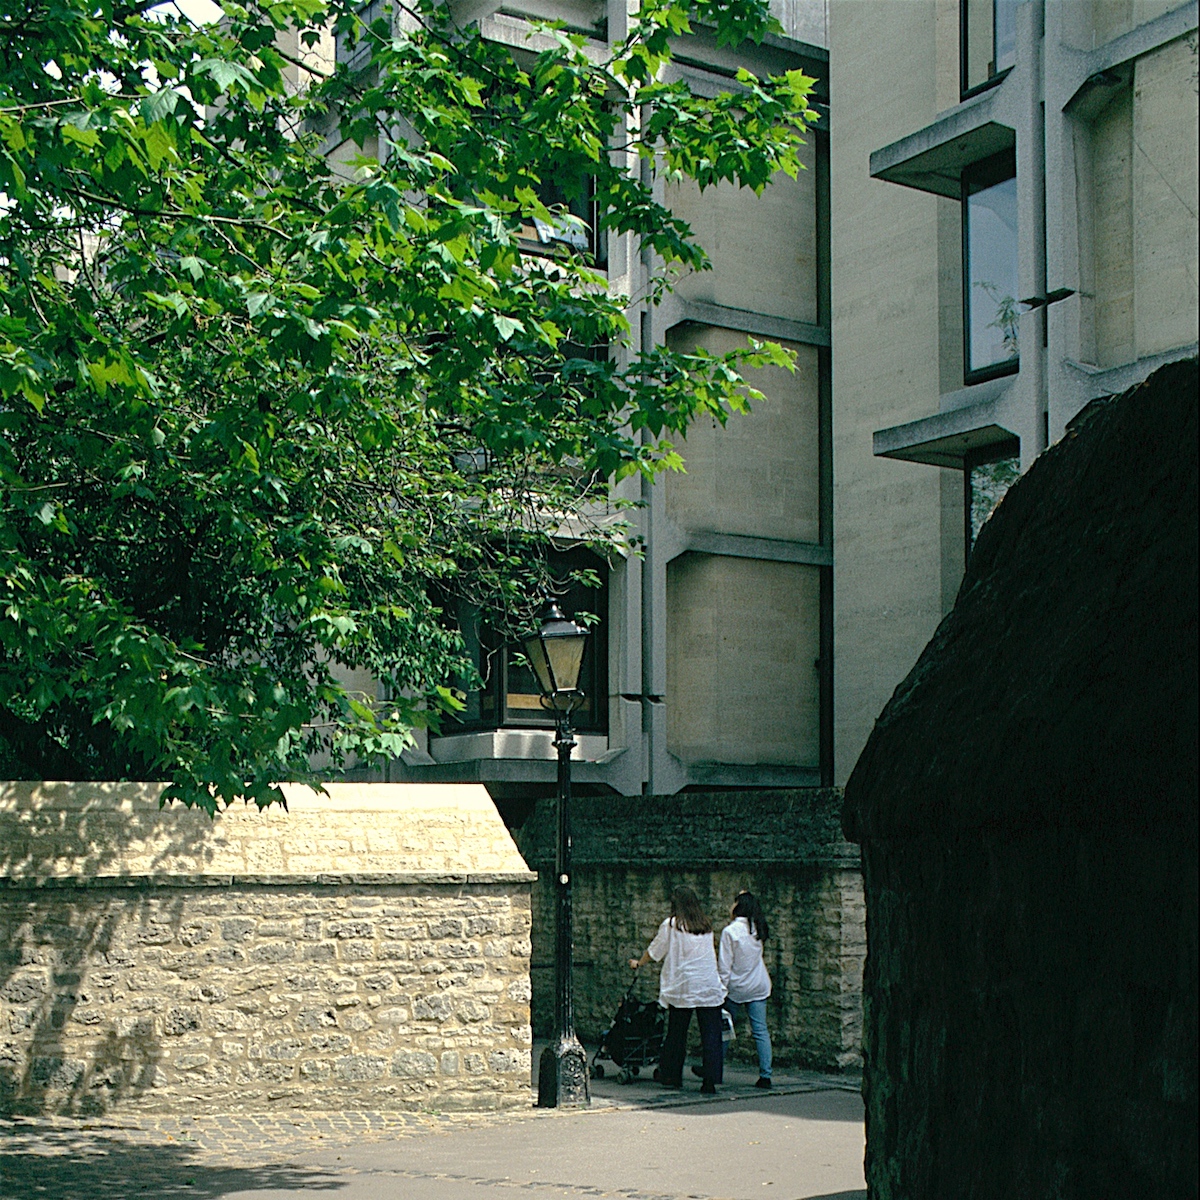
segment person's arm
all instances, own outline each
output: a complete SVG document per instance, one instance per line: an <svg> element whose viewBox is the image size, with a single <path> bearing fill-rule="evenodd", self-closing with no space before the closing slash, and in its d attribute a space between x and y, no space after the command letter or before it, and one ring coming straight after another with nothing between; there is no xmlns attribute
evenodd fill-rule
<svg viewBox="0 0 1200 1200"><path fill-rule="evenodd" d="M630 968L636 970L652 961L661 961L666 954L669 941L669 925L670 917L662 922L654 938L639 960L629 959Z"/></svg>
<svg viewBox="0 0 1200 1200"><path fill-rule="evenodd" d="M718 959L718 972L722 986L728 995L729 980L733 961L734 940L732 930L732 924L722 931Z"/></svg>

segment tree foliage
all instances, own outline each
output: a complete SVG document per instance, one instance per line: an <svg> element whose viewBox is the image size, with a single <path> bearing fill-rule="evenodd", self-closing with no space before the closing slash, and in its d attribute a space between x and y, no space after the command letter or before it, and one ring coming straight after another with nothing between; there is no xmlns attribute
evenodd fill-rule
<svg viewBox="0 0 1200 1200"><path fill-rule="evenodd" d="M539 583L538 547L565 515L587 512L612 478L679 465L669 440L700 413L721 420L747 403L742 367L787 359L774 345L720 357L655 349L630 360L593 351L627 338L626 304L583 250L532 255L521 231L571 219L539 196L593 197L609 237L629 233L667 268L702 269L706 260L686 225L654 199L655 175L764 187L776 171L796 172L812 81L797 72L761 81L744 72L730 95L707 99L663 78L672 43L702 21L725 43L760 37L772 24L762 0L646 0L630 37L602 62L584 39L548 25L538 51L514 52L454 26L449 11L426 4L364 26L352 6L315 0L227 3L220 24L197 26L173 9L104 0L30 0L0 7L0 646L0 732L13 772L39 777L168 779L168 795L205 805L278 799L274 781L307 777L314 753L333 763L399 752L415 726L454 706L453 681L470 675L451 612L460 597L503 619L526 611ZM365 69L324 71L316 52L331 34L371 50ZM382 681L386 703L369 702L340 680L362 670ZM355 148L350 161L327 152L343 139Z"/></svg>

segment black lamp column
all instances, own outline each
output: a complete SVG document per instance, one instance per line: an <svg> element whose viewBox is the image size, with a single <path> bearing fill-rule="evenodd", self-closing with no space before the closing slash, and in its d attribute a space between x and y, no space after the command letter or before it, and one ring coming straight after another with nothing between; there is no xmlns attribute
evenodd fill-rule
<svg viewBox="0 0 1200 1200"><path fill-rule="evenodd" d="M571 715L584 696L577 686L587 631L565 619L556 606L549 607L538 632L526 640L526 653L543 690L542 704L555 714L555 744L558 764L557 841L555 869L556 931L555 968L555 1037L539 1058L538 1101L539 1107L582 1107L590 1103L586 1054L573 1029L572 845L570 816L571 794L571 752L577 744L572 734Z"/></svg>

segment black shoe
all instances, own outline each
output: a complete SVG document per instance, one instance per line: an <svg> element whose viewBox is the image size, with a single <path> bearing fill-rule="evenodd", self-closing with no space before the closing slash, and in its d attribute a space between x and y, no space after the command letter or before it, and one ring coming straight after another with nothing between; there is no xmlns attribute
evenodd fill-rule
<svg viewBox="0 0 1200 1200"><path fill-rule="evenodd" d="M704 1077L704 1072L702 1067L693 1065L691 1068L691 1072L695 1077L703 1079Z"/></svg>
<svg viewBox="0 0 1200 1200"><path fill-rule="evenodd" d="M706 1081L701 1085L700 1094L705 1095L716 1095L716 1085L710 1081Z"/></svg>
<svg viewBox="0 0 1200 1200"><path fill-rule="evenodd" d="M767 1077L760 1077L756 1082L754 1086L760 1089L772 1089L772 1080Z"/></svg>
<svg viewBox="0 0 1200 1200"><path fill-rule="evenodd" d="M665 1089L672 1090L681 1090L683 1085L681 1080L677 1081L670 1081L663 1079L665 1080L660 1080L660 1086Z"/></svg>

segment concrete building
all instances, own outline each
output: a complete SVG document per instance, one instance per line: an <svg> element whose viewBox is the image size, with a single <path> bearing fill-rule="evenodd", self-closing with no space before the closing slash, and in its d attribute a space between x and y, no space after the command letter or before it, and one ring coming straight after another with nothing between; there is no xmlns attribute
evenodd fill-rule
<svg viewBox="0 0 1200 1200"><path fill-rule="evenodd" d="M1197 4L1157 0L914 0L902 3L834 1L830 10L831 106L837 121L831 161L831 231L836 562L836 781L844 782L884 704L954 601L971 541L1004 490L1094 397L1121 392L1164 363L1197 353Z"/></svg>
<svg viewBox="0 0 1200 1200"><path fill-rule="evenodd" d="M632 478L615 488L618 498L644 502L631 516L646 553L606 563L585 551L564 549L563 561L599 571L605 587L568 593L562 607L591 611L601 617L582 673L588 702L577 716L576 784L622 795L669 795L690 787L811 787L830 781L832 770L832 592L828 230L828 130L824 123L810 134L798 181L781 174L761 197L725 184L702 194L695 186L659 186L659 196L693 225L714 269L682 279L674 297L656 308L641 302L655 264L642 256L630 235L608 236L594 246L615 293L630 297L629 322L639 343L728 349L750 337L780 341L798 356L795 374L765 368L753 382L768 398L724 429L696 426L679 446L688 468L651 486ZM540 707L533 679L502 645L478 650L488 687L470 699L462 723L447 726L387 770L392 779L484 782L502 802L545 794L555 778L552 724ZM823 112L828 72L824 0L786 3L779 11L790 34L732 52L701 31L687 38L672 69L705 94L739 86L731 79L740 65L773 73L799 68L818 78ZM555 16L593 41L598 56L623 37L628 21L626 4L598 0L525 0L470 10L485 36L520 51L540 44L529 20ZM631 356L637 344L611 352Z"/></svg>
<svg viewBox="0 0 1200 1200"><path fill-rule="evenodd" d="M761 196L727 185L708 190L657 182L657 198L690 223L711 260L712 270L680 279L674 294L657 307L641 301L660 266L630 236L599 235L592 213L591 246L614 294L628 297L633 344L609 349L617 357L660 345L724 352L751 337L778 341L795 352L796 370L764 369L751 381L767 398L723 428L699 423L677 444L687 468L652 485L635 478L616 485L645 554L602 561L580 546L561 545L562 565L595 570L605 586L568 591L561 607L599 615L580 680L588 700L576 715L576 957L580 1033L598 1039L627 982L625 960L640 950L667 909L672 883L691 882L718 919L741 887L751 887L774 906L771 965L779 986L772 1019L778 1061L838 1069L857 1063L864 931L860 873L835 821L840 800L828 790L833 770L832 406L830 344L828 63L826 0L786 0L775 9L787 34L731 51L701 29L681 40L671 69L703 95L734 89L739 66L770 75L798 68L817 78L820 123L810 132L797 181L781 174ZM474 648L487 686L470 696L463 717L383 769L383 779L486 783L531 864L544 870L533 896L533 1019L535 1031L547 1029L551 1014L552 900L544 841L556 774L552 721L541 708L535 681L510 648L480 629ZM541 44L529 21L554 16L587 37L598 58L627 34L630 7L622 0L519 0L461 10L487 37L519 54Z"/></svg>

